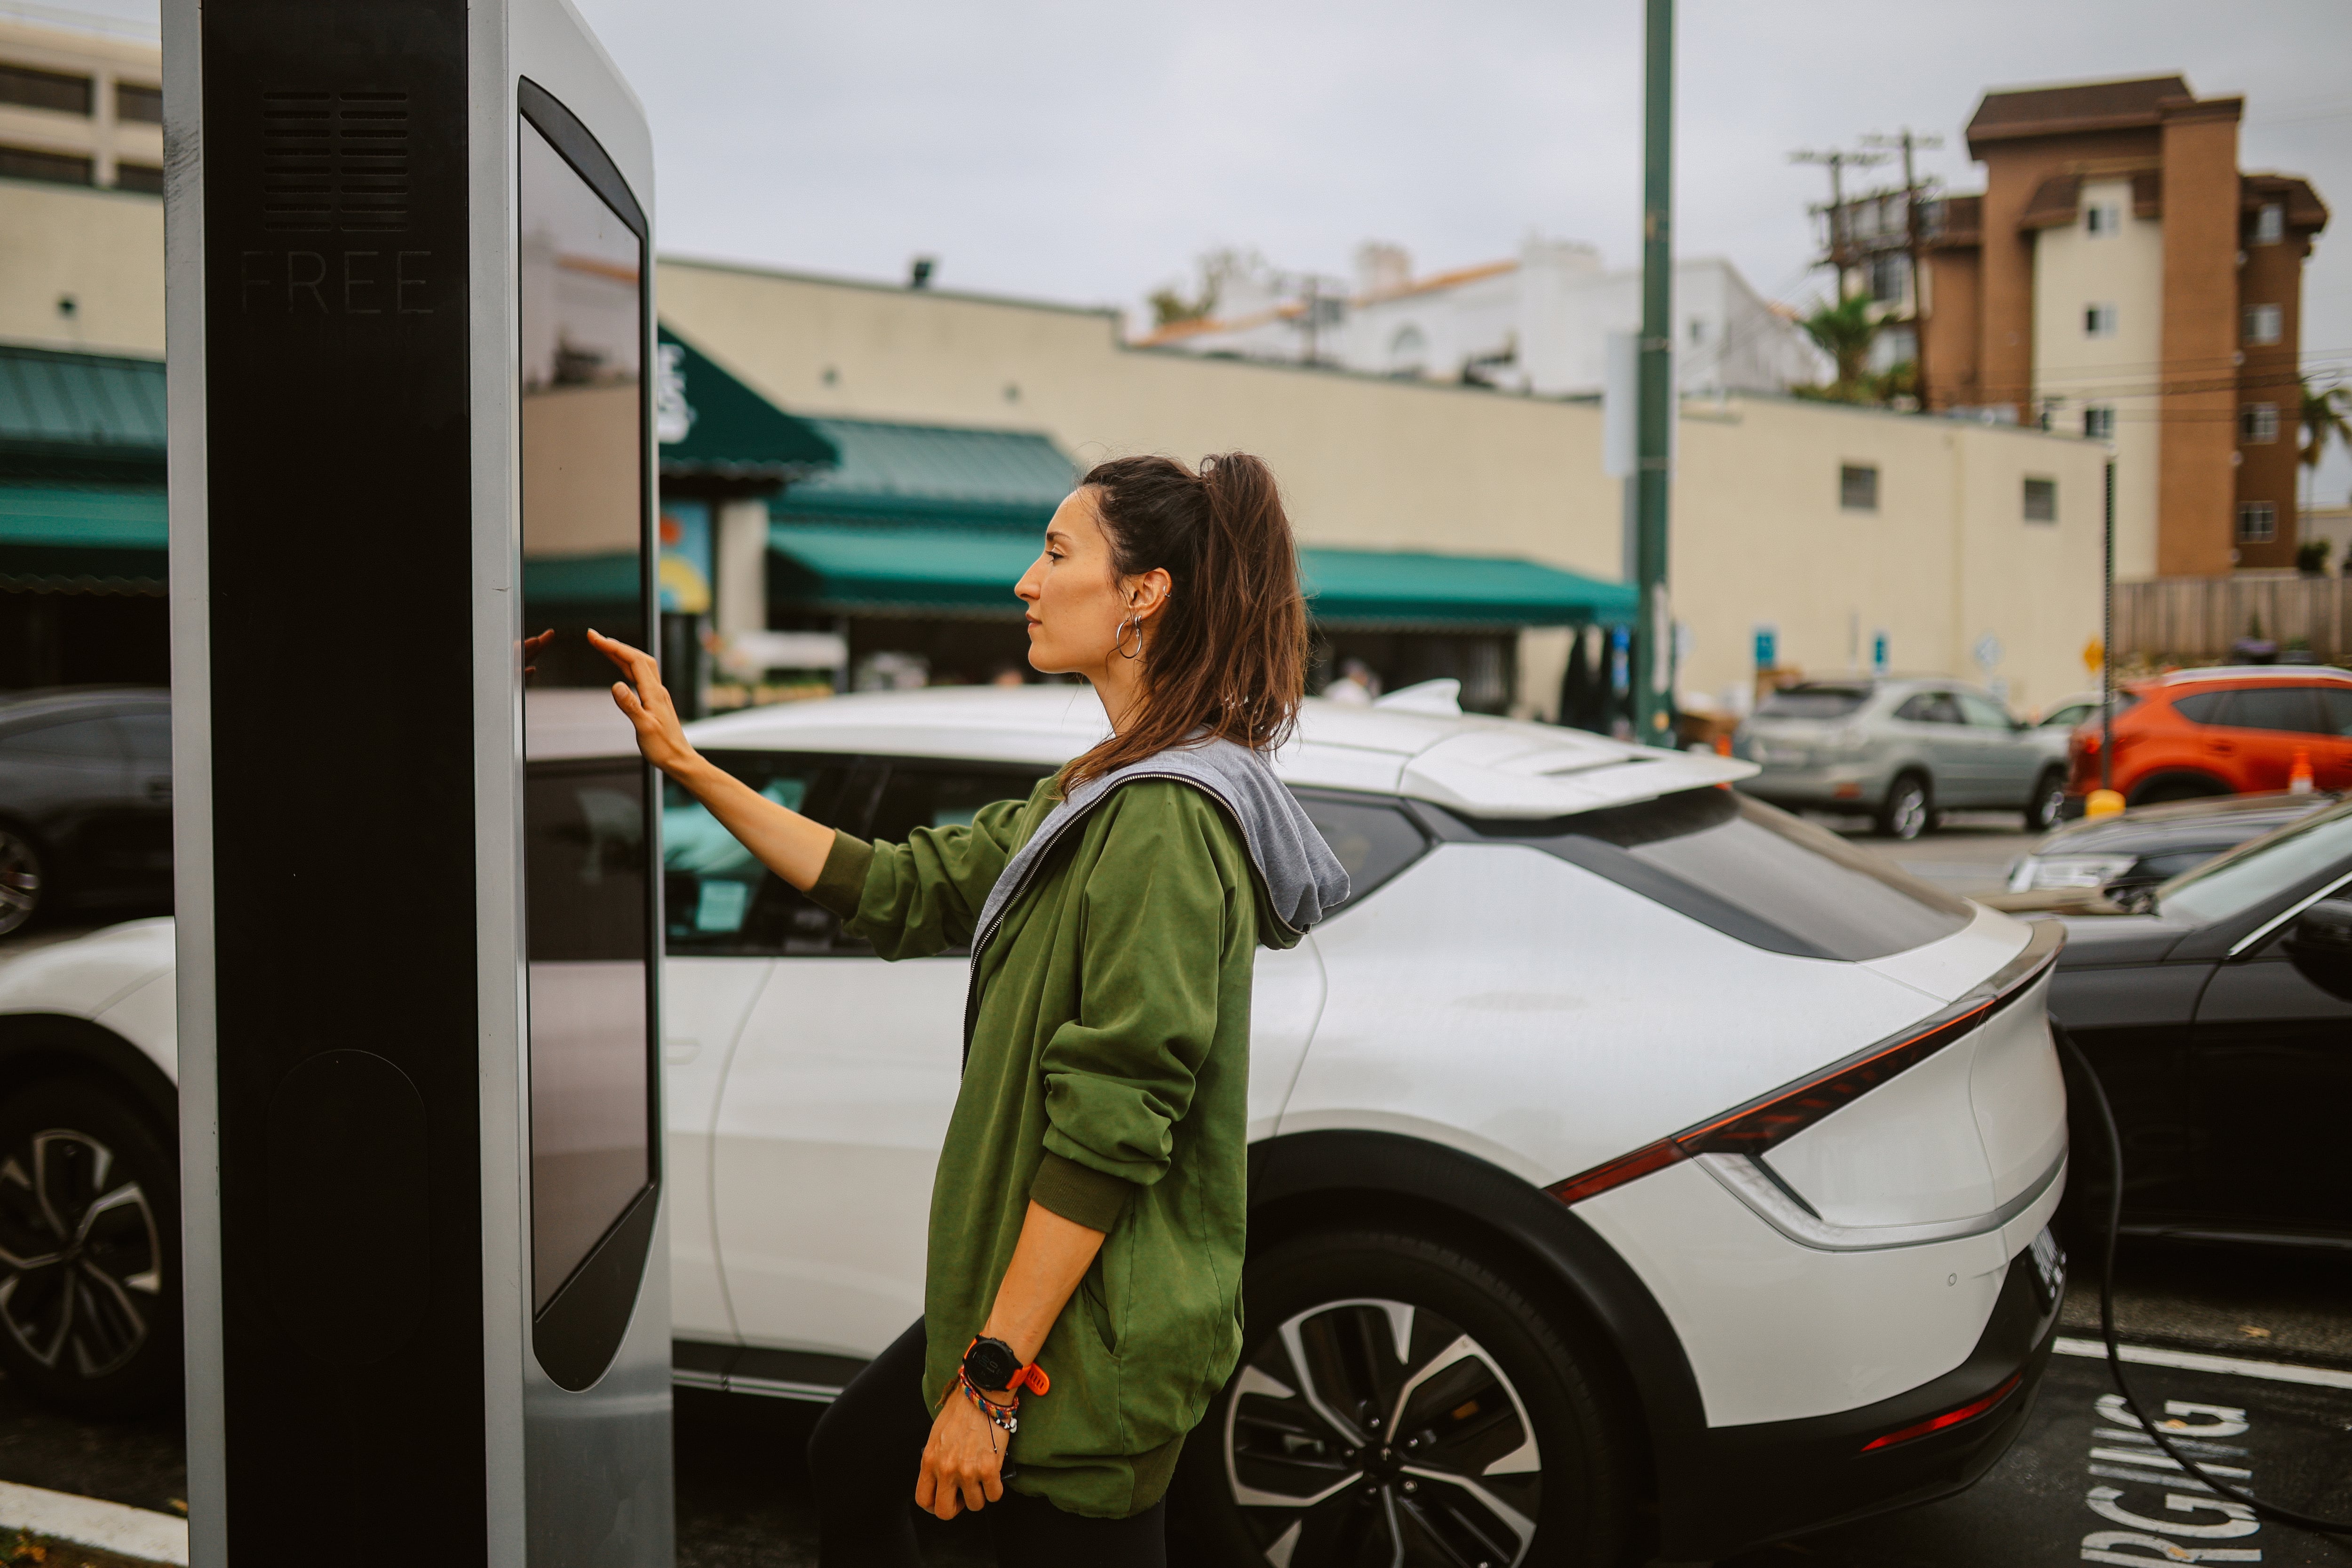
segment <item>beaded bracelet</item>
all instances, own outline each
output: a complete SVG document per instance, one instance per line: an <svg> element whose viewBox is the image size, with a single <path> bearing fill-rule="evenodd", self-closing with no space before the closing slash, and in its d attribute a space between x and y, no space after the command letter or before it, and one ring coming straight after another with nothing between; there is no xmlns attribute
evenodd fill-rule
<svg viewBox="0 0 2352 1568"><path fill-rule="evenodd" d="M1009 1438L1018 1433L1017 1398L1009 1405L1001 1405L988 1398L970 1379L967 1373L959 1368L954 1384L982 1413L993 1427L1002 1432Z"/></svg>

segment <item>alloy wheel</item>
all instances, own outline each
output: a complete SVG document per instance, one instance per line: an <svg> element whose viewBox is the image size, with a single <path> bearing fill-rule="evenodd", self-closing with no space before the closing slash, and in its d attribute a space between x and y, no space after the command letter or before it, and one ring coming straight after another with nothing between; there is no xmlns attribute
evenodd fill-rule
<svg viewBox="0 0 2352 1568"><path fill-rule="evenodd" d="M1526 1560L1541 1510L1541 1455L1526 1405L1508 1375L1479 1342L1435 1311L1392 1300L1358 1299L1319 1303L1283 1323L1235 1376L1222 1434L1226 1479L1266 1563L1276 1568L1506 1568Z"/></svg>
<svg viewBox="0 0 2352 1568"><path fill-rule="evenodd" d="M38 857L29 843L16 834L0 828L0 935L14 931L31 919L40 903L43 881Z"/></svg>
<svg viewBox="0 0 2352 1568"><path fill-rule="evenodd" d="M104 1377L127 1364L145 1342L162 1288L163 1252L154 1214L143 1187L135 1180L120 1180L114 1151L87 1132L52 1128L31 1134L0 1159L0 1322L22 1351L45 1368L90 1380Z"/></svg>
<svg viewBox="0 0 2352 1568"><path fill-rule="evenodd" d="M1895 785L1895 793L1886 811L1889 835L1900 840L1916 839L1927 826L1929 809L1926 789L1916 781L1906 779Z"/></svg>

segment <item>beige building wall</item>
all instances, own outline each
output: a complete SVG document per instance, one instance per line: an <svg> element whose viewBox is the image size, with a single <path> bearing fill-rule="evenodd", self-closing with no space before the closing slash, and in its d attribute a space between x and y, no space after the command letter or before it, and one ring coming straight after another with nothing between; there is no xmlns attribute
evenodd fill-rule
<svg viewBox="0 0 2352 1568"><path fill-rule="evenodd" d="M2135 216L2128 176L2084 182L2074 223L2040 230L2034 241L2034 401L2053 403L2053 422L2079 433L2086 406L2114 408L2117 473L2116 521L2117 576L2126 581L2154 577L2158 569L2158 461L2163 432L2156 387L2163 357L2163 221ZM2086 335L2084 311L2094 304L2115 306L2117 330L2110 338ZM2120 223L2113 233L2092 234L2090 213L2101 209Z"/></svg>
<svg viewBox="0 0 2352 1568"><path fill-rule="evenodd" d="M1621 565L1622 485L1601 473L1599 407L1321 370L1215 360L1122 347L1113 312L877 286L695 262L667 261L656 279L663 320L786 408L805 414L1041 429L1083 463L1121 453L1162 451L1188 458L1234 447L1264 455L1281 477L1299 535L1307 542L1520 555L1613 580ZM1782 662L1823 674L1867 665L1873 630L1886 628L1896 669L1979 677L1969 651L1990 632L2003 652L1992 672L2020 705L2037 706L2084 684L2080 648L2099 628L2101 448L2069 437L1771 398L1737 396L1684 403L1672 545L1675 616L1690 629L1681 689L1712 697L1749 680L1752 626L1777 625ZM1522 706L1549 711L1567 653L1564 636L1529 633L1522 650ZM1840 509L1839 468L1858 461L1881 469L1880 509L1869 515ZM2058 482L2059 522L2024 523L2021 489L2029 474Z"/></svg>
<svg viewBox="0 0 2352 1568"><path fill-rule="evenodd" d="M152 171L163 167L162 129L156 123L121 120L117 114L117 83L159 90L162 79L160 49L158 43L46 26L0 16L0 61L91 79L91 113L85 115L0 103L0 144L91 160L95 184L110 188L117 182L119 165L127 162Z"/></svg>
<svg viewBox="0 0 2352 1568"><path fill-rule="evenodd" d="M157 196L0 179L0 338L58 348L156 355L163 351L164 315L163 202Z"/></svg>

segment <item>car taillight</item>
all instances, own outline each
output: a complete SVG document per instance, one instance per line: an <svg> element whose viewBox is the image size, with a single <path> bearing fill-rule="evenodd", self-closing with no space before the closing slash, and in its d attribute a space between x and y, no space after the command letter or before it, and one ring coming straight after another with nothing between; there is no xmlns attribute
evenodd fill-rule
<svg viewBox="0 0 2352 1568"><path fill-rule="evenodd" d="M1986 1394L1917 1423L1881 1436L1864 1444L1860 1451L1866 1453L1893 1447L1949 1428L1986 1414L2005 1400L2021 1383L2022 1372L2013 1373L2000 1385Z"/></svg>
<svg viewBox="0 0 2352 1568"><path fill-rule="evenodd" d="M1691 1157L1709 1153L1760 1154L1915 1066L1972 1030L2026 994L2054 961L2064 941L2064 928L2055 921L2036 921L2024 950L1987 982L1937 1014L1822 1071L1712 1119L1548 1186L1545 1191L1571 1205Z"/></svg>

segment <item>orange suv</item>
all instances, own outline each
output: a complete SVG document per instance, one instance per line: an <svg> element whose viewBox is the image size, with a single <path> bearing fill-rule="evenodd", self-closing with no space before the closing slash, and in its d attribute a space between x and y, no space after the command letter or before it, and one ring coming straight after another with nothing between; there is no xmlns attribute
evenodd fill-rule
<svg viewBox="0 0 2352 1568"><path fill-rule="evenodd" d="M2334 668L2262 666L2188 669L2130 684L2117 699L2111 784L2132 805L2288 788L2299 752L2305 759L2317 790L2352 789L2352 672ZM2101 786L2101 727L2095 713L2071 734L2067 815L2079 816L2084 795Z"/></svg>

